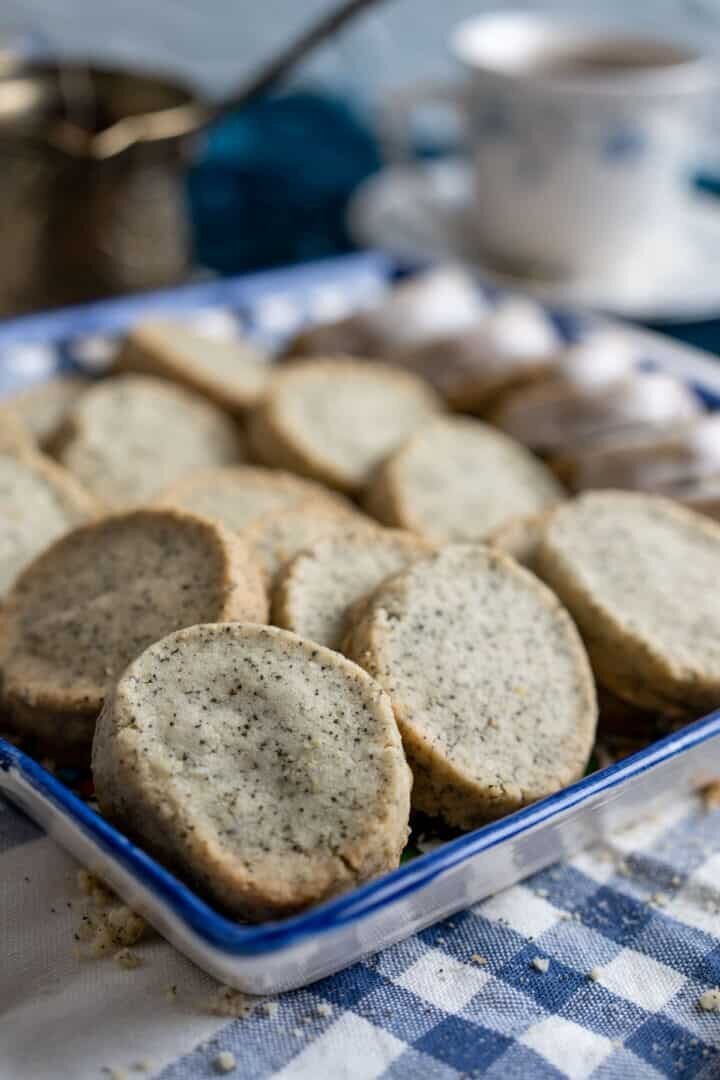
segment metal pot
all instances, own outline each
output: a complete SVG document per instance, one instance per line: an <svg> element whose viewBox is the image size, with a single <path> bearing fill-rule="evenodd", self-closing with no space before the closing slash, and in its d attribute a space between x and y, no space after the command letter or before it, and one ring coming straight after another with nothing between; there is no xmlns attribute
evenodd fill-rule
<svg viewBox="0 0 720 1080"><path fill-rule="evenodd" d="M0 265L0 313L4 314L81 301L114 293L175 284L188 274L190 255L190 237L185 202L184 173L192 145L192 135L205 111L188 88L162 77L77 65L30 65L0 80L0 233L3 255ZM93 141L92 133L121 131L120 121L141 116L152 124L147 137L110 146ZM182 125L167 123L183 115ZM87 133L85 141L77 137L79 130Z"/></svg>

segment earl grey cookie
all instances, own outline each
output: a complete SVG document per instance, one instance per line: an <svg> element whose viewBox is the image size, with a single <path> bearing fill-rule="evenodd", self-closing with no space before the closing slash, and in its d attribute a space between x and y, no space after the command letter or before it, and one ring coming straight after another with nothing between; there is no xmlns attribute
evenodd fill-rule
<svg viewBox="0 0 720 1080"><path fill-rule="evenodd" d="M100 506L67 471L38 452L26 451L7 453L0 449L0 600L10 587L18 574L43 548L74 527L99 515Z"/></svg>
<svg viewBox="0 0 720 1080"><path fill-rule="evenodd" d="M135 656L172 630L197 623L234 620L265 622L267 615L267 599L260 571L241 542L217 524L179 511L149 509L111 516L73 530L44 551L17 579L3 608L3 634L0 648L3 702L15 728L51 743L88 745L107 689Z"/></svg>
<svg viewBox="0 0 720 1080"><path fill-rule="evenodd" d="M100 716L93 748L93 771L97 797L103 812L157 857L193 883L231 915L257 921L290 915L396 867L408 835L410 776L390 703L380 687L363 671L339 655L277 628L229 624L196 626L170 635L149 648L126 670Z"/></svg>
<svg viewBox="0 0 720 1080"><path fill-rule="evenodd" d="M510 518L540 512L562 499L563 490L550 471L524 447L482 422L465 418L441 418L427 424L384 462L377 471L365 494L365 508L385 524L414 531L435 543L482 539Z"/></svg>
<svg viewBox="0 0 720 1080"><path fill-rule="evenodd" d="M267 356L248 340L220 341L203 336L182 323L165 319L154 319L139 323L129 332L116 362L117 371L138 372L170 379L206 397L219 406L241 416L258 401L270 379L271 369Z"/></svg>
<svg viewBox="0 0 720 1080"><path fill-rule="evenodd" d="M345 644L345 651L378 681L390 696L414 778L413 805L425 813L442 815L449 823L468 829L550 794L582 776L594 743L597 709L591 668L576 627L555 596L536 578L507 557L481 545L450 545L434 556L419 561L381 585L372 596Z"/></svg>
<svg viewBox="0 0 720 1080"><path fill-rule="evenodd" d="M338 530L336 535L319 539L295 557L281 572L272 600L272 622L335 650L341 649L347 626L348 614L360 600L375 589L387 578L397 573L416 560L432 553L433 548L419 537L397 530L376 528L372 536L347 528Z"/></svg>
<svg viewBox="0 0 720 1080"><path fill-rule="evenodd" d="M164 380L142 375L121 375L100 382L83 395L69 414L61 438L60 461L105 504L120 509L148 502L163 489L194 469L234 463L243 457L243 448L239 432L229 417L201 397Z"/></svg>
<svg viewBox="0 0 720 1080"><path fill-rule="evenodd" d="M274 378L263 401L251 416L249 430L251 451L258 460L268 465L290 470L351 494L362 490L376 466L411 434L442 410L442 402L428 385L414 376L385 365L345 359L328 359L288 365Z"/></svg>
<svg viewBox="0 0 720 1080"><path fill-rule="evenodd" d="M720 574L720 525L661 496L615 491L588 492L554 510L544 530L536 555L537 572L552 587L571 612L585 640L598 681L620 697L636 705L670 714L696 715L720 705L720 610L714 585Z"/></svg>

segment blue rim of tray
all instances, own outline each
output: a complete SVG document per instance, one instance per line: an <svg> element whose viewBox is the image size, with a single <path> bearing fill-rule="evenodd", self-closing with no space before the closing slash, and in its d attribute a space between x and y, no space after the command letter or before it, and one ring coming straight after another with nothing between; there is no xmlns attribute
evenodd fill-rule
<svg viewBox="0 0 720 1080"><path fill-rule="evenodd" d="M423 888L437 877L481 852L552 819L600 793L612 791L617 785L720 735L720 709L615 764L586 777L567 788L505 818L457 838L378 879L357 888L303 914L278 922L250 926L236 923L214 910L211 906L118 831L25 753L0 738L0 771L16 770L32 788L72 821L206 943L229 954L251 956L279 950L353 924L376 911Z"/></svg>

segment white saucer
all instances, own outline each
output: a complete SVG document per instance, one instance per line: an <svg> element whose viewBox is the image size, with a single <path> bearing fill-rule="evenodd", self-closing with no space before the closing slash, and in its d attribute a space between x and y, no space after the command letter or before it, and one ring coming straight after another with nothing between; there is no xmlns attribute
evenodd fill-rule
<svg viewBox="0 0 720 1080"><path fill-rule="evenodd" d="M599 277L560 282L506 275L487 265L473 245L473 230L469 218L470 172L466 162L445 161L388 167L365 182L354 194L348 212L348 225L355 240L363 246L384 249L404 259L460 258L480 274L485 282L523 290L550 304L587 308L642 321L693 321L720 315L720 206L716 199L690 190L673 223L661 231L654 251L644 253L641 261L630 252L623 272L606 279Z"/></svg>

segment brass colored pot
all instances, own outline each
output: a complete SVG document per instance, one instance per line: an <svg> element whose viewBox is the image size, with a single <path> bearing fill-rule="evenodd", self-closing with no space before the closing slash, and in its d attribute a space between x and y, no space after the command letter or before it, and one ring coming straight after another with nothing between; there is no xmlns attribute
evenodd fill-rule
<svg viewBox="0 0 720 1080"><path fill-rule="evenodd" d="M205 110L186 87L164 78L76 65L61 67L30 65L0 80L0 311L3 315L86 300L105 295L175 284L188 275L190 255L190 235L185 203L184 176L193 139ZM122 121L141 116L149 131L143 138L122 140ZM109 132L115 136L113 146L90 138L94 132Z"/></svg>

